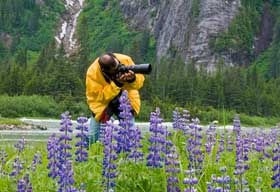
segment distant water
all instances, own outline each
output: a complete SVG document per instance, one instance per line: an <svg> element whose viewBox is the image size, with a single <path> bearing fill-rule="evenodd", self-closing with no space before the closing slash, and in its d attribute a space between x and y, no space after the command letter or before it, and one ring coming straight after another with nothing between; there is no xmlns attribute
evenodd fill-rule
<svg viewBox="0 0 280 192"><path fill-rule="evenodd" d="M22 137L24 137L28 142L28 140L37 141L46 141L51 134L55 133L59 133L60 124L60 120L54 119L39 119L21 118L20 120L23 122L29 123L42 126L47 127L47 130L1 130L0 133L0 137L2 141L12 141L17 140ZM141 129L142 134L144 134L148 132L150 123L148 122L136 122L135 125ZM224 130L222 129L232 130L232 125L227 125L229 126L220 126L216 128L219 130ZM163 125L170 129L172 128L172 123L168 122L164 122ZM76 130L75 129L78 125L76 121L72 121L73 125L72 127L75 134ZM252 130L257 128L247 127L241 127L246 130ZM206 129L210 126L203 126L204 129ZM118 124L117 120L113 123ZM87 125L89 125L89 121L88 120Z"/></svg>
<svg viewBox="0 0 280 192"><path fill-rule="evenodd" d="M24 122L32 124L37 125L43 126L47 128L47 130L1 130L0 133L0 137L3 142L3 140L12 141L17 140L22 137L24 137L28 142L28 140L37 141L46 141L51 134L55 133L59 133L59 130L61 126L60 123L62 121L55 119L36 119L24 118L20 118L21 121ZM139 127L141 130L143 134L147 133L149 128L149 122L136 122L135 125ZM78 124L76 121L72 121L73 125L72 126L74 133L76 132L75 128L76 128ZM173 125L170 123L164 123L165 126L170 127ZM118 124L117 120L113 123ZM86 124L89 126L89 120Z"/></svg>

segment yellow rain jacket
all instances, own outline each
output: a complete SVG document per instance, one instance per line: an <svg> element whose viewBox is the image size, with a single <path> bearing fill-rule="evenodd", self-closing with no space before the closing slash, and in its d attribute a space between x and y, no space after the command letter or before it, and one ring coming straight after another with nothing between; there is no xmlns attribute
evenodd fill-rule
<svg viewBox="0 0 280 192"><path fill-rule="evenodd" d="M140 74L136 74L136 80L131 83L126 82L122 87L118 87L112 80L109 84L106 80L103 75L97 58L91 65L88 69L86 77L86 90L87 102L91 110L95 115L96 121L99 121L102 114L112 99L113 99L118 95L121 90L127 90L129 99L132 107L137 115L140 110L140 96L138 90L143 86L144 80L144 75ZM127 65L134 65L133 60L129 56L121 54L113 53L116 57L122 64Z"/></svg>

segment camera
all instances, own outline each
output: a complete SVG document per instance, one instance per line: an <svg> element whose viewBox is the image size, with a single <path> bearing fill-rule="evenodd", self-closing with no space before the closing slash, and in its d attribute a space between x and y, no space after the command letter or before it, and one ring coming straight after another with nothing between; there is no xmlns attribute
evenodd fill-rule
<svg viewBox="0 0 280 192"><path fill-rule="evenodd" d="M118 67L118 72L122 73L126 73L130 70L134 72L134 73L149 74L151 72L152 68L151 64L141 64L131 65L127 66L123 64L120 64Z"/></svg>

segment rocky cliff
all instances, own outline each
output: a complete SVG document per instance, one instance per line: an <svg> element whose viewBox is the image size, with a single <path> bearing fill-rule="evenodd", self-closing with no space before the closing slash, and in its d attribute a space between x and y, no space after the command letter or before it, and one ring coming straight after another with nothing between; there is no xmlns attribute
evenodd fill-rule
<svg viewBox="0 0 280 192"><path fill-rule="evenodd" d="M66 11L65 12L60 19L59 24L59 29L57 30L57 34L55 37L55 39L58 45L63 44L64 46L65 51L67 55L71 55L71 54L76 52L78 48L79 45L75 36L77 23L77 20L82 10L84 2L84 0L64 0L64 3Z"/></svg>
<svg viewBox="0 0 280 192"><path fill-rule="evenodd" d="M237 13L240 6L240 0L160 0L120 0L120 6L122 11L130 26L130 27L142 30L147 29L155 36L157 43L156 51L158 61L163 56L180 56L186 64L193 60L199 66L203 65L206 66L209 71L214 71L218 58L211 53L208 45L210 37L220 32L226 30L234 17ZM230 59L225 57L225 61L229 64L231 63Z"/></svg>

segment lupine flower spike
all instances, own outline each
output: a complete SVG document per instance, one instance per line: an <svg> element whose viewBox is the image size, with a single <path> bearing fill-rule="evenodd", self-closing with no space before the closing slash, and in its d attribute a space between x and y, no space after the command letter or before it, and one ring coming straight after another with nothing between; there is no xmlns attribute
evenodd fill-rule
<svg viewBox="0 0 280 192"><path fill-rule="evenodd" d="M211 123L211 125L210 125L208 130L206 131L207 139L206 143L205 144L206 151L209 155L211 154L216 143L216 125L215 123Z"/></svg>
<svg viewBox="0 0 280 192"><path fill-rule="evenodd" d="M219 162L221 157L221 154L224 150L224 133L222 133L220 137L220 139L218 139L218 147L216 155L216 162Z"/></svg>
<svg viewBox="0 0 280 192"><path fill-rule="evenodd" d="M13 165L13 169L11 173L8 175L12 176L16 176L20 175L20 174L23 169L23 163L21 161L19 156L15 156L17 157L14 159Z"/></svg>
<svg viewBox="0 0 280 192"><path fill-rule="evenodd" d="M119 100L120 104L119 108L120 114L119 113L120 119L118 133L116 138L117 142L118 150L117 148L117 153L129 153L131 152L131 148L133 144L131 141L132 141L135 128L134 127L132 111L132 108L130 104L130 100L128 99L128 95L127 91L123 91L121 95Z"/></svg>
<svg viewBox="0 0 280 192"><path fill-rule="evenodd" d="M142 148L141 140L142 138L140 129L134 125L134 118L132 114L132 109L128 95L127 91L123 91L121 96L119 100L120 104L119 108L120 114L120 118L119 127L117 130L118 134L114 136L117 141L117 153L123 152L127 154L128 159L133 159L135 163L136 162L143 159L143 154L140 149Z"/></svg>
<svg viewBox="0 0 280 192"><path fill-rule="evenodd" d="M116 127L113 123L114 119L112 117L111 120L106 123L104 139L104 150L103 169L102 173L103 177L103 185L105 189L104 191L107 192L109 192L113 190L116 185L115 180L116 176L116 167L117 169L116 161L118 157L116 152L117 146L114 140L114 129L116 129Z"/></svg>
<svg viewBox="0 0 280 192"><path fill-rule="evenodd" d="M23 152L24 148L25 148L26 140L23 138L22 138L13 146L18 150L18 154L21 154L19 153Z"/></svg>
<svg viewBox="0 0 280 192"><path fill-rule="evenodd" d="M48 174L48 176L54 179L58 176L58 172L60 165L59 158L60 153L58 149L59 149L59 141L55 134L52 134L49 138L47 145L48 156L47 157L49 161L47 167L50 171Z"/></svg>
<svg viewBox="0 0 280 192"><path fill-rule="evenodd" d="M176 147L174 146L172 146L170 150L170 153L167 154L166 161L166 171L165 169L167 176L167 192L179 192L181 191L179 185L179 180L178 176L180 172L180 166L179 155L176 151Z"/></svg>
<svg viewBox="0 0 280 192"><path fill-rule="evenodd" d="M172 126L176 131L181 130L185 133L187 131L189 120L190 114L189 116L189 111L187 110L183 110L183 114L182 115L177 107L174 112L173 110L173 121Z"/></svg>
<svg viewBox="0 0 280 192"><path fill-rule="evenodd" d="M29 175L30 174L26 173L23 178L18 181L18 185L17 192L32 192L32 184L30 182Z"/></svg>
<svg viewBox="0 0 280 192"><path fill-rule="evenodd" d="M10 176L16 176L20 175L20 174L23 169L23 163L20 158L20 155L23 151L25 147L26 142L24 138L21 138L14 146L17 150L17 155L15 159L14 160L12 173L11 171Z"/></svg>
<svg viewBox="0 0 280 192"><path fill-rule="evenodd" d="M134 162L135 163L140 160L143 160L143 153L140 149L144 146L141 143L141 141L142 137L140 129L137 127L135 127L135 128L131 130L130 135L132 136L131 139L131 151L129 155L128 154L128 158L133 160Z"/></svg>
<svg viewBox="0 0 280 192"><path fill-rule="evenodd" d="M164 129L162 124L163 120L164 119L160 118L160 109L156 107L156 111L151 113L150 120L150 130L151 134L149 140L149 141L151 144L149 147L149 149L150 153L148 154L146 158L147 160L147 165L148 167L161 168L163 167L164 157L162 153L162 148L165 147L165 129Z"/></svg>
<svg viewBox="0 0 280 192"><path fill-rule="evenodd" d="M59 146L60 156L59 156L61 164L63 164L66 160L70 159L72 155L72 154L68 151L72 149L71 145L68 143L72 140L71 135L72 131L73 133L72 126L71 117L69 113L70 112L66 112L61 115L61 123L60 132L62 133L59 138Z"/></svg>
<svg viewBox="0 0 280 192"><path fill-rule="evenodd" d="M59 171L59 175L60 177L58 181L59 187L58 192L74 192L77 190L73 187L74 181L73 177L74 173L73 170L72 161L67 159L61 166L61 167Z"/></svg>
<svg viewBox="0 0 280 192"><path fill-rule="evenodd" d="M34 172L36 169L38 164L42 164L42 156L40 152L37 152L34 156L31 166L31 170Z"/></svg>
<svg viewBox="0 0 280 192"><path fill-rule="evenodd" d="M236 133L236 162L234 174L236 176L234 184L236 185L237 191L240 190L241 192L244 190L248 190L248 182L244 177L244 175L245 171L249 169L249 167L246 163L247 160L248 162L248 155L250 147L248 141L248 137L242 136L241 131L240 121L238 116L236 116L234 120L234 124L233 126Z"/></svg>
<svg viewBox="0 0 280 192"><path fill-rule="evenodd" d="M60 132L62 133L59 138L59 160L60 164L58 164L59 168L59 178L58 182L60 186L58 192L71 191L75 190L74 189L72 185L74 184L73 174L72 159L71 161L72 154L68 151L72 149L72 148L69 142L72 140L71 133L73 132L72 127L71 117L69 113L70 112L66 112L61 115L61 125Z"/></svg>
<svg viewBox="0 0 280 192"><path fill-rule="evenodd" d="M190 169L192 170L187 170L186 169L185 174L188 176L184 178L183 183L184 185L185 183L186 187L184 190L184 192L197 192L197 188L196 190L195 185L199 184L198 183L198 180L196 176L195 171L194 169Z"/></svg>
<svg viewBox="0 0 280 192"><path fill-rule="evenodd" d="M277 144L276 148L273 149L273 153L274 155L272 159L273 163L274 161L274 165L272 169L272 170L274 174L271 178L273 182L271 186L272 188L276 188L280 189L280 143L277 143Z"/></svg>
<svg viewBox="0 0 280 192"><path fill-rule="evenodd" d="M77 120L77 121L79 125L75 128L79 131L76 135L76 139L77 137L79 140L75 145L77 149L75 153L76 157L76 159L74 159L78 162L86 162L88 159L88 151L87 153L88 144L86 141L86 140L88 136L88 127L86 124L88 120L86 117L79 117Z"/></svg>
<svg viewBox="0 0 280 192"><path fill-rule="evenodd" d="M203 127L199 126L199 119L197 118L193 119L191 124L189 124L189 137L187 140L187 150L189 157L189 167L188 165L189 170L196 170L196 174L200 172L198 171L202 169L202 163L204 158L204 154L201 149L202 141L202 133L201 135L202 128Z"/></svg>
<svg viewBox="0 0 280 192"><path fill-rule="evenodd" d="M230 184L231 180L230 176L226 175L226 171L227 171L226 167L221 167L220 170L221 174L222 172L221 176L217 176L214 174L213 173L211 177L212 179L212 184L210 181L208 184L208 191L206 192L229 192L231 191L231 187Z"/></svg>

